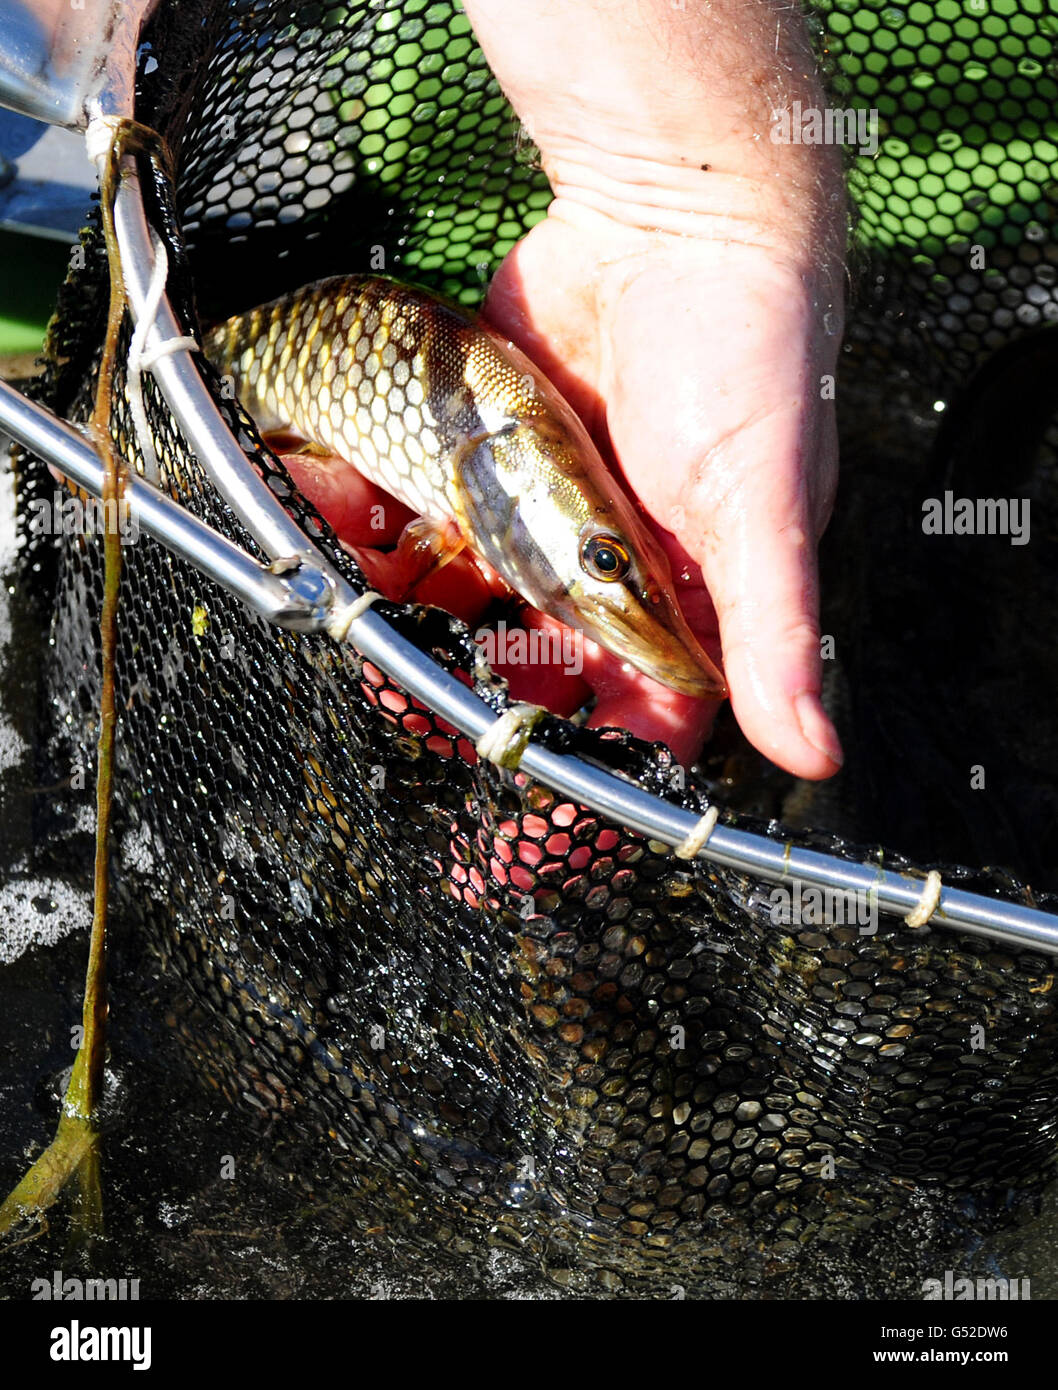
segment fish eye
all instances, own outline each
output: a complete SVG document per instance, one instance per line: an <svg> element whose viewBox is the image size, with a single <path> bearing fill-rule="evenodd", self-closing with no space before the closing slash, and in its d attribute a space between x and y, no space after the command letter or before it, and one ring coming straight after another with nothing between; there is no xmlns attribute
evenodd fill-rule
<svg viewBox="0 0 1058 1390"><path fill-rule="evenodd" d="M628 549L616 538L606 533L599 533L588 538L584 543L581 550L581 562L585 570L595 578L607 582L617 581L627 575L631 566L631 559Z"/></svg>

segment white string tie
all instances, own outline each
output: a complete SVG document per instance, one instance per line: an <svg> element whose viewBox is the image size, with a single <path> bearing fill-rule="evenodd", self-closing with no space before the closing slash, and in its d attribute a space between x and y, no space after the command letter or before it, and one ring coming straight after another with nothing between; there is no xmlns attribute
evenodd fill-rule
<svg viewBox="0 0 1058 1390"><path fill-rule="evenodd" d="M332 615L326 626L327 633L337 642L343 642L346 638L351 624L368 610L373 603L383 597L379 592L369 590Z"/></svg>
<svg viewBox="0 0 1058 1390"><path fill-rule="evenodd" d="M85 143L88 157L97 167L101 167L109 156L114 139L122 124L122 118L114 115L96 115L91 120L85 130Z"/></svg>
<svg viewBox="0 0 1058 1390"><path fill-rule="evenodd" d="M511 706L481 735L476 744L476 751L479 757L496 765L513 770L517 768L531 737L532 730L545 712L540 706L527 703L518 703Z"/></svg>
<svg viewBox="0 0 1058 1390"><path fill-rule="evenodd" d="M161 358L180 351L199 349L195 338L187 336L172 338L147 347L147 338L154 325L165 290L168 274L168 259L164 242L152 236L155 257L145 303L130 343L127 362L127 396L142 455L144 478L156 485L160 485L160 468L145 410L142 386L142 371L152 369Z"/></svg>
<svg viewBox="0 0 1058 1390"><path fill-rule="evenodd" d="M720 808L714 805L709 808L679 845L674 848L674 854L681 859L690 860L695 858L705 846L716 827L720 813Z"/></svg>
<svg viewBox="0 0 1058 1390"><path fill-rule="evenodd" d="M941 896L942 882L940 873L932 869L927 876L921 897L917 905L905 918L906 925L913 928L919 928L927 924L938 908Z"/></svg>

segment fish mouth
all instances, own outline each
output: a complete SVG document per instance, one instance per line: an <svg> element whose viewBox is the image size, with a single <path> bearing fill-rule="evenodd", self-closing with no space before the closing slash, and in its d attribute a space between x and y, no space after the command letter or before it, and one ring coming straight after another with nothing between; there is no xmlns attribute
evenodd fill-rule
<svg viewBox="0 0 1058 1390"><path fill-rule="evenodd" d="M632 614L615 604L596 602L577 614L577 621L609 651L652 679L680 693L699 699L721 699L727 696L727 686L721 673L692 632L675 602L664 595L658 595L653 614L642 608Z"/></svg>

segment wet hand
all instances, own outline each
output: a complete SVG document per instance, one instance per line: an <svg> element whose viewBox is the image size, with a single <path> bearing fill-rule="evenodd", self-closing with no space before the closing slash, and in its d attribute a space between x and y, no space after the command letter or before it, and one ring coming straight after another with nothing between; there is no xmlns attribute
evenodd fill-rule
<svg viewBox="0 0 1058 1390"><path fill-rule="evenodd" d="M845 202L840 150L772 139L781 112L826 104L802 16L784 0L574 0L513 8L504 0L465 0L465 8L489 62L538 149L555 197L544 220L512 251L493 283L486 313L545 370L574 405L669 547L687 616L713 654L720 650L735 714L748 738L768 757L801 777L826 778L841 762L837 737L821 706L816 546L834 499L836 448L831 387L842 327ZM674 716L668 699L604 666L596 723L611 719L646 737L676 738L684 761L699 747L714 708L688 702Z"/></svg>
<svg viewBox="0 0 1058 1390"><path fill-rule="evenodd" d="M821 675L816 548L833 503L837 456L831 392L838 324L814 299L810 284L774 247L665 234L607 224L561 202L508 257L490 289L486 316L540 364L584 419L630 492L638 498L668 552L684 613L711 655L722 662L736 716L747 737L773 761L803 777L828 777L840 764L840 746L819 701ZM711 723L717 704L675 696L597 652L591 662L590 681L599 697L592 723L625 726L641 737L667 740L682 757L694 757Z"/></svg>

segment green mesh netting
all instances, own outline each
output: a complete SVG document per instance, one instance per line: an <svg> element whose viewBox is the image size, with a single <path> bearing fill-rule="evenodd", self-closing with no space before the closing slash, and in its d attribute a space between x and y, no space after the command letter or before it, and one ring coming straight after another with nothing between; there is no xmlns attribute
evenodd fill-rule
<svg viewBox="0 0 1058 1390"><path fill-rule="evenodd" d="M917 1290L924 1258L961 1214L983 1224L1012 1188L1038 1186L1053 1160L1058 1080L1052 963L882 917L875 936L830 924L773 926L767 885L693 864L522 779L458 757L452 732L346 648L272 631L183 564L145 541L128 549L120 627L121 795L136 868L117 868L125 902L191 1000L188 1047L218 1087L351 1158L341 1171L350 1213L369 1201L397 1242L469 1254L492 1242L527 1250L583 1289L852 1293ZM1056 318L1054 21L1039 1L941 4L842 3L814 8L835 99L879 109L882 147L850 168L857 208L853 309L840 389L846 483L827 545L825 630L836 636L828 693L851 754L840 780L813 790L772 774L725 728L681 792L665 749L547 719L537 733L695 809L716 793L738 822L859 860L853 837L889 845L887 865L942 866L946 882L1024 900L1017 874L1055 886L1054 656L1025 632L1054 614L1054 413L1010 420L1010 385L962 393L972 372L1015 343L1019 381L1041 360L1032 329ZM172 210L158 206L181 286L210 320L326 274L367 270L378 246L390 271L476 302L502 254L546 208L549 190L459 11L450 1L335 5L192 1L160 12L143 55L138 116L167 134L178 164ZM1032 547L922 548L918 502L968 464L966 444L992 431L1020 451L1038 522ZM70 538L29 563L55 593L50 690L57 747L92 756L102 558L94 544ZM86 233L87 265L62 297L46 394L56 408L84 417L107 283L97 236ZM201 517L255 549L213 491L157 395L147 392L167 485ZM352 582L359 573L229 401L219 401L265 479ZM449 669L469 668L470 635L438 611L378 605L396 627ZM126 455L137 450L120 393L112 428ZM477 683L497 710L506 704L501 682ZM975 763L990 769L984 792L968 787ZM995 495L1011 488L996 457Z"/></svg>

